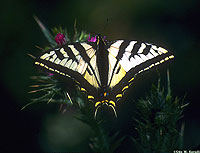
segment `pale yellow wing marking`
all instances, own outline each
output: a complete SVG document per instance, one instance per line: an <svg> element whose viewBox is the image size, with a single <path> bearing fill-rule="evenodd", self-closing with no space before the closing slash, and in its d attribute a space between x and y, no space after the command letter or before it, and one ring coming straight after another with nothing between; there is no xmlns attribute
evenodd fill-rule
<svg viewBox="0 0 200 153"><path fill-rule="evenodd" d="M120 41L117 41L111 45L109 49L108 48L109 53L111 53L115 58L117 56L119 49L120 45L122 44L123 40L118 40Z"/></svg>
<svg viewBox="0 0 200 153"><path fill-rule="evenodd" d="M115 69L113 76L111 76L113 72L115 64L117 61L117 59L111 54L109 54L109 70L108 75L109 73L108 78L108 85L110 82L110 86L111 88L113 87L120 82L122 78L126 75L126 72L122 67L120 63L118 63L116 68Z"/></svg>
<svg viewBox="0 0 200 153"><path fill-rule="evenodd" d="M123 39L112 44L108 50L109 52L109 68L108 83L111 81L110 86L111 88L120 82L121 80L126 74L129 70L146 61L154 58L162 54L166 54L168 51L165 49L164 48L155 46L156 45L142 43L140 48L139 48L137 52L134 56L130 58L131 52L134 46L137 41L131 41L129 45L127 46L123 55L116 67L112 80L111 80L111 76L114 66L117 61L117 59L115 58L118 54L121 43L122 45ZM156 65L160 64L170 59L175 57L172 55L170 56L165 58L151 65L140 70L138 73L140 73L149 69ZM147 55L143 54L144 49L148 46L146 45L151 45L151 47L149 52ZM130 86L128 85L123 88L122 91L123 92ZM123 94L118 94L117 93L116 98L120 98L122 95ZM120 68L117 74L116 75L116 70L118 70L119 66ZM134 77L129 80L131 83L134 78Z"/></svg>
<svg viewBox="0 0 200 153"><path fill-rule="evenodd" d="M133 57L129 58L129 57L131 54L131 50L132 50L134 46L137 41L131 41L129 45L127 46L123 55L120 61L119 62L124 70L127 72L131 69L142 63L146 61L154 58L162 54L166 54L168 51L165 49L161 47L158 47L154 45L146 43L147 44L143 43L142 42L141 46L137 52ZM122 44L123 40L119 40L111 45L111 47L107 50L115 57L116 57L118 53L120 45ZM146 45L151 45L151 47L149 53L146 55L143 54L143 52L146 47ZM164 59L160 61L162 62L158 62L154 64L157 65L160 63L162 63L167 60ZM149 68L145 68L146 71ZM144 71L144 68L143 70L140 71ZM157 52L154 51L156 50Z"/></svg>
<svg viewBox="0 0 200 153"><path fill-rule="evenodd" d="M85 79L86 80L93 86L97 88L99 87L99 86L96 79L94 74L93 73L93 72L86 62L83 59L79 54L77 50L75 49L73 45L69 46L73 52L76 56L77 60L79 61L77 65L75 64L74 63L74 68L72 63L72 68L73 66L74 70L78 71ZM92 47L92 46L86 43L81 43L82 47L86 50L86 54L91 58L90 63L90 64L93 69L95 73L99 83L100 83L100 79L98 69L97 71L96 60L95 52L96 52ZM89 71L91 72L88 72Z"/></svg>
<svg viewBox="0 0 200 153"><path fill-rule="evenodd" d="M50 51L50 53L46 53L40 57L40 58L44 60L45 59L46 59L56 53L54 52L56 51Z"/></svg>
<svg viewBox="0 0 200 153"><path fill-rule="evenodd" d="M98 81L101 85L99 74L98 69L96 65L96 54L95 56L96 50L93 49L89 44L85 43L81 43L82 47L84 47L84 50L85 48L87 54L90 58L90 64L91 66L94 71L94 74L93 72L89 66L88 67L88 68L84 73L83 75L86 80L93 86L97 88L99 87L98 83L97 82L98 79ZM97 79L97 80L96 80L95 76L96 74ZM89 71L91 72L88 72Z"/></svg>
<svg viewBox="0 0 200 153"><path fill-rule="evenodd" d="M91 69L88 65L88 63L84 61L82 57L80 56L80 52L73 46L75 45L68 45L69 49L70 48L74 55L77 61L70 59L68 54L66 50L63 48L58 48L49 52L50 53L46 53L40 57L42 60L46 60L51 62L55 64L57 64L70 69L79 73L93 86L97 88L99 87L97 81L98 80L99 84L100 83L100 79L98 70L96 64L96 54L95 56L96 50L93 49L92 46L86 43L80 43L80 44L85 50L90 59L91 57L90 64L92 67L97 78L97 80L96 81L95 75L94 75L92 70ZM37 62L34 64L38 65L43 66L51 71L54 71L63 75L64 73L61 72L45 65L42 63ZM59 59L56 54L55 50L60 51L60 52L64 57L64 59ZM88 72L89 70L90 72L90 73Z"/></svg>
<svg viewBox="0 0 200 153"><path fill-rule="evenodd" d="M99 87L99 86L95 77L95 76L90 68L90 67L87 68L89 69L85 71L84 75L83 75L86 80L93 86L97 88ZM100 82L100 79L98 71L96 64L96 55L95 55L91 58L90 63L94 71L99 82ZM89 71L91 72L88 72Z"/></svg>

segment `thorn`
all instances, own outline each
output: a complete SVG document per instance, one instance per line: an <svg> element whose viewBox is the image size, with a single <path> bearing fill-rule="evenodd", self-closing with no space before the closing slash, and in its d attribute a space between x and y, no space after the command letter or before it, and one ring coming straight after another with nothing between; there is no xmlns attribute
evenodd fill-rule
<svg viewBox="0 0 200 153"><path fill-rule="evenodd" d="M29 93L34 93L38 91L39 90L34 90L32 91L27 92Z"/></svg>
<svg viewBox="0 0 200 153"><path fill-rule="evenodd" d="M66 104L61 104L59 110L63 115L67 110L68 109L64 108L64 105Z"/></svg>
<svg viewBox="0 0 200 153"><path fill-rule="evenodd" d="M46 29L45 28L44 26L38 18L37 16L33 15L33 17L42 30Z"/></svg>
<svg viewBox="0 0 200 153"><path fill-rule="evenodd" d="M33 101L29 103L22 107L21 110L23 110L27 107L37 102L38 101Z"/></svg>
<svg viewBox="0 0 200 153"><path fill-rule="evenodd" d="M62 112L63 115L67 110L65 107Z"/></svg>
<svg viewBox="0 0 200 153"><path fill-rule="evenodd" d="M39 85L32 85L28 87L31 87L36 88L41 86Z"/></svg>
<svg viewBox="0 0 200 153"><path fill-rule="evenodd" d="M51 102L53 98L54 94L48 101L47 104Z"/></svg>
<svg viewBox="0 0 200 153"><path fill-rule="evenodd" d="M77 28L76 30L77 23L77 19L75 19L74 24L74 32L77 33Z"/></svg>
<svg viewBox="0 0 200 153"><path fill-rule="evenodd" d="M77 24L77 20L75 18L74 25L74 36L73 40L76 41L75 39L76 39L77 34L77 30L76 26Z"/></svg>
<svg viewBox="0 0 200 153"><path fill-rule="evenodd" d="M73 103L71 99L69 94L68 93L67 91L66 93L71 103L72 105Z"/></svg>
<svg viewBox="0 0 200 153"><path fill-rule="evenodd" d="M61 111L63 107L63 104L60 104L59 111Z"/></svg>
<svg viewBox="0 0 200 153"><path fill-rule="evenodd" d="M24 106L20 109L23 110L27 107Z"/></svg>
<svg viewBox="0 0 200 153"><path fill-rule="evenodd" d="M53 88L55 86L51 86L49 87L43 88L36 90L30 91L27 93L35 93L35 92L48 90Z"/></svg>
<svg viewBox="0 0 200 153"><path fill-rule="evenodd" d="M27 55L34 59L36 59L36 57L28 53L27 54Z"/></svg>
<svg viewBox="0 0 200 153"><path fill-rule="evenodd" d="M93 149L94 149L94 145L90 143L89 144L90 148Z"/></svg>
<svg viewBox="0 0 200 153"><path fill-rule="evenodd" d="M36 45L35 46L35 47L43 51L44 51L46 50Z"/></svg>
<svg viewBox="0 0 200 153"><path fill-rule="evenodd" d="M35 76L31 76L30 79L37 79L39 77Z"/></svg>
<svg viewBox="0 0 200 153"><path fill-rule="evenodd" d="M117 118L117 114L115 109L114 106L110 105L109 105L113 110L116 118Z"/></svg>
<svg viewBox="0 0 200 153"><path fill-rule="evenodd" d="M81 109L81 105L79 101L77 102L78 104L80 109Z"/></svg>
<svg viewBox="0 0 200 153"><path fill-rule="evenodd" d="M51 97L48 101L47 104L49 104L52 100L55 94L54 92Z"/></svg>
<svg viewBox="0 0 200 153"><path fill-rule="evenodd" d="M53 86L53 84L44 84L40 85L32 85L28 87L32 87L35 88L40 87L47 87L45 86L49 87L47 86Z"/></svg>
<svg viewBox="0 0 200 153"><path fill-rule="evenodd" d="M180 107L183 108L189 105L189 103L187 103L183 105Z"/></svg>

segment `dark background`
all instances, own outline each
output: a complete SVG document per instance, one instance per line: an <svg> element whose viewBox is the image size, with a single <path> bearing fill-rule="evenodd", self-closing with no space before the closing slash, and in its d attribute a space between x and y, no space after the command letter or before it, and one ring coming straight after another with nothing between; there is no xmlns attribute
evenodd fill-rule
<svg viewBox="0 0 200 153"><path fill-rule="evenodd" d="M89 150L87 142L91 132L89 127L73 118L73 111L62 116L58 110L59 106L54 104L35 104L22 111L20 110L22 106L29 102L32 96L27 93L30 89L28 86L33 84L30 78L30 76L39 74L33 66L33 60L25 54L28 53L38 56L39 52L35 45L43 47L49 44L37 24L32 17L36 15L49 29L60 25L67 28L72 34L74 20L77 19L78 29L87 31L93 33L100 33L107 36L108 41L109 40L122 38L140 40L161 45L174 53L175 57L175 61L169 65L172 91L174 96L183 97L186 95L185 101L191 104L185 109L182 121L185 122L184 145L184 149L189 149L200 143L200 115L199 108L200 104L199 99L200 72L199 68L200 64L200 4L199 0L170 0L166 1L156 0L107 0L97 1L93 0L53 1L42 1L38 0L32 1L21 0L21 1L7 0L1 2L0 11L0 30L1 34L0 49L0 85L1 91L0 97L1 105L0 110L1 114L0 147L0 151L50 151L72 151ZM140 83L136 83L137 86L132 88L133 92L129 92L129 97L135 92L139 95L143 96L149 91L151 84L157 82L157 78L151 77L156 75L152 72L142 79L140 79ZM161 73L163 85L166 85L166 67ZM130 129L130 123L124 124L124 128Z"/></svg>

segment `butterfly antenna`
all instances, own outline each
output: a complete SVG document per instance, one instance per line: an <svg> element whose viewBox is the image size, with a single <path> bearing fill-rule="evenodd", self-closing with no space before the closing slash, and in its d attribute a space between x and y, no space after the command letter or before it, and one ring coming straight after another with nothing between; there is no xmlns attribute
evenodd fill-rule
<svg viewBox="0 0 200 153"><path fill-rule="evenodd" d="M103 35L105 32L106 34L105 30L108 24L109 19L107 18L105 23L103 24L105 25L100 25L100 27L96 28L99 30L95 32L92 32L96 35L100 35L98 34Z"/></svg>
<svg viewBox="0 0 200 153"><path fill-rule="evenodd" d="M115 108L113 107L115 106L109 105L113 110L114 113L116 118L117 118L117 114Z"/></svg>
<svg viewBox="0 0 200 153"><path fill-rule="evenodd" d="M106 22L104 26L102 31L104 32L108 24L109 20L107 17Z"/></svg>
<svg viewBox="0 0 200 153"><path fill-rule="evenodd" d="M94 119L96 119L97 113L100 106L98 106L95 111L94 115Z"/></svg>

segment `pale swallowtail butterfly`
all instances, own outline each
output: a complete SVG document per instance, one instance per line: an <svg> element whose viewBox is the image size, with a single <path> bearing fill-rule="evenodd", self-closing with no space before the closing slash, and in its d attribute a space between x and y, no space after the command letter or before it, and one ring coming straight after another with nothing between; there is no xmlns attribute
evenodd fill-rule
<svg viewBox="0 0 200 153"><path fill-rule="evenodd" d="M73 79L78 86L79 86L81 91L85 92L89 100L94 102L95 110L95 118L98 109L103 105L106 105L112 108L116 116L117 116L115 109L117 101L122 97L133 81L137 74L141 73L154 67L164 62L174 58L174 55L170 52L163 48L155 45L138 41L128 40L116 40L111 42L105 41L102 37L98 35L96 42L81 42L83 43L76 42L72 44L65 45L45 51L44 53L35 60L35 65L52 73Z"/></svg>

